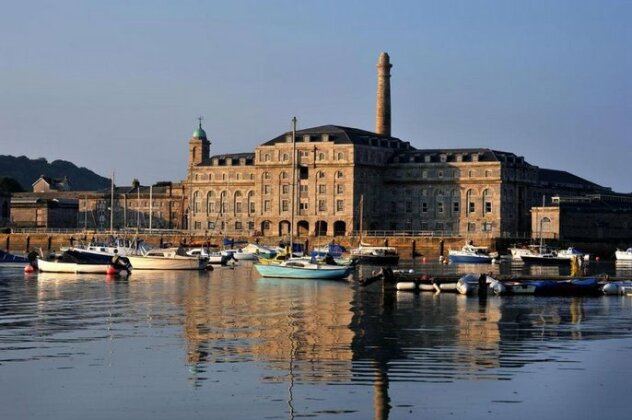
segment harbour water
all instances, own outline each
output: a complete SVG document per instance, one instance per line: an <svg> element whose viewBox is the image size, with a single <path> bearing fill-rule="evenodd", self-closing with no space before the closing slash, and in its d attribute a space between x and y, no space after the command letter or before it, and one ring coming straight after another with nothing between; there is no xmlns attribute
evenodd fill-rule
<svg viewBox="0 0 632 420"><path fill-rule="evenodd" d="M260 279L251 265L243 264L234 269L221 268L211 272L136 272L128 278L108 279L100 275L24 274L20 268L0 268L0 419L192 419L201 418L278 419L311 417L364 419L373 418L564 419L629 418L627 401L632 370L632 298L619 296L581 298L520 296L479 298L444 294L383 293L378 284L364 288L353 282ZM615 266L612 262L590 267L597 271L632 278L632 266ZM533 272L533 268L507 265L478 267L484 271ZM451 272L478 268L423 264L427 272Z"/></svg>

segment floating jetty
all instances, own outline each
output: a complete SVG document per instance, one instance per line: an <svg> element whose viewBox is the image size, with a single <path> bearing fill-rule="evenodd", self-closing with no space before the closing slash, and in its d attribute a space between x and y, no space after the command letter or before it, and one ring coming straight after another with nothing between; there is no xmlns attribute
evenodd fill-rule
<svg viewBox="0 0 632 420"><path fill-rule="evenodd" d="M586 276L504 275L489 275L476 273L434 276L411 270L395 270L385 267L360 281L363 286L368 286L373 283L380 282L384 291L435 292L450 292L464 294L488 294L506 295L521 294L567 296L610 295L632 295L632 280L628 278L613 277L605 274Z"/></svg>

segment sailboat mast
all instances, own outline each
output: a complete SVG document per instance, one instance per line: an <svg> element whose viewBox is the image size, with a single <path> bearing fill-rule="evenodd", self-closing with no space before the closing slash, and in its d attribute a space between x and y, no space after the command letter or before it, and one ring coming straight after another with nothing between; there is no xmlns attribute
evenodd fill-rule
<svg viewBox="0 0 632 420"><path fill-rule="evenodd" d="M539 221L540 239L540 254L544 253L543 252L543 239L542 222L543 218L541 216ZM543 195L542 198L542 207L545 207L545 195Z"/></svg>
<svg viewBox="0 0 632 420"><path fill-rule="evenodd" d="M363 228L363 194L361 194L360 199L360 219L359 224L360 222L359 228L360 226L359 232L360 242L359 246L363 245L362 244Z"/></svg>
<svg viewBox="0 0 632 420"><path fill-rule="evenodd" d="M110 208L110 231L112 234L113 230L113 225L114 205L114 171L112 172L111 187Z"/></svg>
<svg viewBox="0 0 632 420"><path fill-rule="evenodd" d="M289 233L290 245L290 257L293 252L293 235L294 225L295 205L296 187L295 189L296 179L296 128L297 120L295 116L292 119L292 182L292 186L291 191L292 195L291 206L291 216Z"/></svg>

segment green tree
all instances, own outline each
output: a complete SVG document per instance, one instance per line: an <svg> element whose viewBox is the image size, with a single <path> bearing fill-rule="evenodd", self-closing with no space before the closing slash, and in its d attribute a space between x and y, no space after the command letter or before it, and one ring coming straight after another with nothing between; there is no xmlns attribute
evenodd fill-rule
<svg viewBox="0 0 632 420"><path fill-rule="evenodd" d="M14 178L8 177L0 177L0 191L5 192L15 193L18 192L24 192L24 190L18 181L17 182Z"/></svg>

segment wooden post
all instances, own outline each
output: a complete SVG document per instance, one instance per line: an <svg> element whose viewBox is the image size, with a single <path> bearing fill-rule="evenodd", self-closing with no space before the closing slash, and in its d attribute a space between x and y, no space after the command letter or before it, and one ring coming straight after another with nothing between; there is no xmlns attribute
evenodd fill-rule
<svg viewBox="0 0 632 420"><path fill-rule="evenodd" d="M413 239L412 241L411 248L411 257L414 259L416 256L416 240Z"/></svg>
<svg viewBox="0 0 632 420"><path fill-rule="evenodd" d="M10 235L12 234L8 233L6 239L6 252L9 253L10 253Z"/></svg>
<svg viewBox="0 0 632 420"><path fill-rule="evenodd" d="M26 253L28 253L30 249L30 236L27 236L26 239L26 244L25 249Z"/></svg>
<svg viewBox="0 0 632 420"><path fill-rule="evenodd" d="M48 236L47 241L47 249L50 253L51 249L52 241L52 236Z"/></svg>
<svg viewBox="0 0 632 420"><path fill-rule="evenodd" d="M441 239L439 244L440 246L439 253L442 257L444 254L444 241L445 240Z"/></svg>

